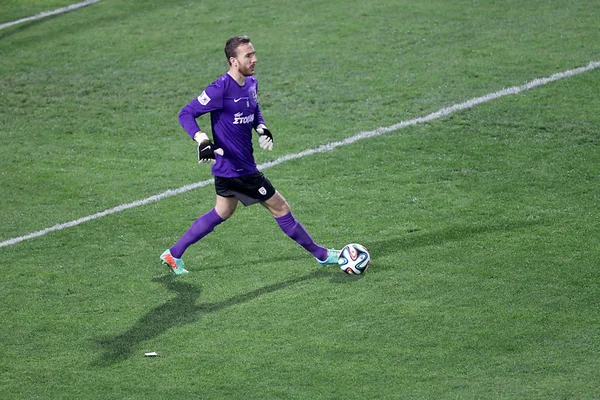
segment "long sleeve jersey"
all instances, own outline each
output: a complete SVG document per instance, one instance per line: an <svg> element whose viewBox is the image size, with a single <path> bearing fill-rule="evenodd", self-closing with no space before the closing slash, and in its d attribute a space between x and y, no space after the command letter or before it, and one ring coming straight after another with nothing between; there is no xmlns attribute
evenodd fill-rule
<svg viewBox="0 0 600 400"><path fill-rule="evenodd" d="M256 78L252 76L247 76L244 85L240 86L227 72L209 85L200 95L185 106L179 114L179 122L189 135L193 138L194 134L200 130L196 119L205 113L210 113L212 133L214 143L217 148L222 148L224 152L223 156L216 155L216 162L212 168L212 175L228 178L249 175L258 171L253 154L252 131L258 124L265 124L258 102L258 86Z"/></svg>

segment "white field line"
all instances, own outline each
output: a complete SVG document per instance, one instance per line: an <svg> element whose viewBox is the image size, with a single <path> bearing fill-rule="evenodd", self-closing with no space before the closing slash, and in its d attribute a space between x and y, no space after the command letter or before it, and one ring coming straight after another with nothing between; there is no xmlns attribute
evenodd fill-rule
<svg viewBox="0 0 600 400"><path fill-rule="evenodd" d="M101 0L87 0L82 2L74 4L61 8L52 11L48 11L40 13L30 17L24 18L19 20L6 23L0 24L0 30L12 26L22 23L41 19L45 18L49 16L60 14L72 11L77 9L83 7L99 2Z"/></svg>
<svg viewBox="0 0 600 400"><path fill-rule="evenodd" d="M294 154L285 155L273 161L258 165L259 169L263 170L286 162L319 153L328 152L338 147L350 144L357 141L378 136L410 126L423 123L444 117L459 111L509 95L513 95L565 78L571 77L600 67L600 62L591 62L586 66L558 73L548 77L535 79L523 85L511 87L463 102L440 110L425 116L405 121L386 127L381 127L371 131L364 131L338 142L334 142ZM72 221L55 225L51 227L19 237L0 242L0 248L45 235L50 232L57 231L76 226L83 223L132 208L144 205L199 188L207 186L213 183L213 179L209 179L151 196L145 199L120 205L116 207Z"/></svg>

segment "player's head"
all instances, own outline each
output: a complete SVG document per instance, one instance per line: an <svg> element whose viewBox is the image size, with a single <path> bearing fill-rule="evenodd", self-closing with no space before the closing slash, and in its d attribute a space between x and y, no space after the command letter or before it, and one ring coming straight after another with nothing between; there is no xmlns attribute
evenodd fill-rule
<svg viewBox="0 0 600 400"><path fill-rule="evenodd" d="M257 62L256 53L252 44L248 36L233 36L227 40L224 51L231 68L236 70L245 76L249 76L254 75L255 62Z"/></svg>

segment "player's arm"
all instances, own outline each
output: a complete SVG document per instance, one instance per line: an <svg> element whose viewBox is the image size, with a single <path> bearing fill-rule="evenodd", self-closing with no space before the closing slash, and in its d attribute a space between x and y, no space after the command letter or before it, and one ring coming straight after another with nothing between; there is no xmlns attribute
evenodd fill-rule
<svg viewBox="0 0 600 400"><path fill-rule="evenodd" d="M256 116L255 119L258 123L255 129L259 135L259 144L261 148L268 150L273 150L273 136L270 130L266 126L260 110L260 106L257 106Z"/></svg>
<svg viewBox="0 0 600 400"><path fill-rule="evenodd" d="M196 119L203 115L221 108L222 106L222 92L219 87L213 84L205 89L198 97L187 104L186 106L182 108L178 116L179 121L181 125L192 139L197 132L201 131Z"/></svg>
<svg viewBox="0 0 600 400"><path fill-rule="evenodd" d="M193 138L195 134L201 130L195 118L197 118L206 113L210 111L205 110L198 104L197 100L193 100L184 107L183 107L178 116L179 122L186 132Z"/></svg>
<svg viewBox="0 0 600 400"><path fill-rule="evenodd" d="M222 92L218 85L213 84L205 89L200 95L185 106L179 113L179 122L184 129L194 140L198 145L198 163L214 162L216 158L214 154L223 155L223 149L216 148L206 133L201 130L196 119L202 115L217 110L222 107Z"/></svg>

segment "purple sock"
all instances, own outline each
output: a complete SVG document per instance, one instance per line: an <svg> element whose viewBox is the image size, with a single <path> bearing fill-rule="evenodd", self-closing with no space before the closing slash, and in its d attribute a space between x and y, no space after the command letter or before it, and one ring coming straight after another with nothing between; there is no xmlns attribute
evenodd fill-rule
<svg viewBox="0 0 600 400"><path fill-rule="evenodd" d="M218 214L214 208L198 218L191 226L188 230L170 250L172 256L176 258L181 258L183 254L189 246L195 243L214 230L215 227L224 221Z"/></svg>
<svg viewBox="0 0 600 400"><path fill-rule="evenodd" d="M274 218L284 233L299 244L308 251L315 257L320 260L325 260L328 255L328 250L325 248L316 244L300 222L295 219L291 212L283 216Z"/></svg>

